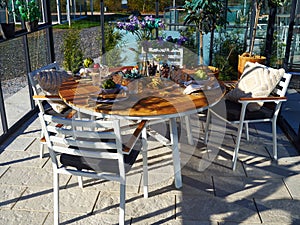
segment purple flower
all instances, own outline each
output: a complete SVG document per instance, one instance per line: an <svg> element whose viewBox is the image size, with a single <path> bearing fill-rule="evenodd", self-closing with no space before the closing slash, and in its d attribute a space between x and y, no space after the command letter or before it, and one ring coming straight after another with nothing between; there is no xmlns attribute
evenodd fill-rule
<svg viewBox="0 0 300 225"><path fill-rule="evenodd" d="M122 22L117 22L117 28L120 29L124 29L124 23Z"/></svg>
<svg viewBox="0 0 300 225"><path fill-rule="evenodd" d="M146 16L144 19L140 20L135 16L130 16L129 18L129 22L124 23L120 22L118 22L116 27L119 29L128 31L134 34L138 37L139 40L148 39L152 39L152 30L155 28L162 28L164 27L163 23L160 19L156 19L151 16Z"/></svg>
<svg viewBox="0 0 300 225"><path fill-rule="evenodd" d="M172 36L168 36L166 39L166 41L171 42L173 42L173 40Z"/></svg>
<svg viewBox="0 0 300 225"><path fill-rule="evenodd" d="M189 41L188 40L188 38L184 36L180 36L180 40L183 42Z"/></svg>

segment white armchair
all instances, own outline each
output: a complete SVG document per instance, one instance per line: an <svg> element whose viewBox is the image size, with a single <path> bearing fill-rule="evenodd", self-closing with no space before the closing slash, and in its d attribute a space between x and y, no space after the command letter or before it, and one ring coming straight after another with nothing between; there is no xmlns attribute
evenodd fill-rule
<svg viewBox="0 0 300 225"><path fill-rule="evenodd" d="M232 160L233 162L233 170L235 170L237 162L243 128L245 127L247 140L249 140L248 125L250 123L271 122L272 126L273 150L273 155L274 159L278 159L277 146L277 135L276 124L282 103L288 99L285 96L291 78L291 74L284 73L280 80L274 89L269 96L259 97L247 96L249 97L240 97L236 103L232 101L227 99L225 100L226 112L220 112L220 107L213 107L208 109L207 119L206 122L205 143L207 143L209 138L209 131L212 115L219 119L229 124L238 126L237 134L235 143L235 147ZM259 109L254 111L255 110L250 110L249 105L254 103L259 105ZM262 77L258 77L258 82L253 84L256 86L262 85L264 81L261 81ZM270 68L259 66L265 70L267 70ZM246 77L253 80L257 78L254 77ZM252 95L254 95L254 91L252 91ZM243 76L240 78L243 79Z"/></svg>

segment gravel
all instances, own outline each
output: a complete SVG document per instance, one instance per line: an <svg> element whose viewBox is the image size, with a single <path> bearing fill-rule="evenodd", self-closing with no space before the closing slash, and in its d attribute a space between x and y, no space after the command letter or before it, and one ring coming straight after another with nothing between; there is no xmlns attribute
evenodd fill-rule
<svg viewBox="0 0 300 225"><path fill-rule="evenodd" d="M22 38L16 38L14 39L0 44L0 72L1 86L4 98L5 99L12 95L21 89L27 86L28 83L26 75L26 65L22 65L21 63L25 64L24 59L24 50L23 45ZM94 27L80 30L81 43L81 47L85 58L86 57L97 58L100 54L100 26L98 27ZM63 29L54 29L53 32L54 43L55 53L55 58L58 63L62 68L63 58L62 46L63 40L63 34L69 30ZM38 35L39 41L32 41L33 49L40 49L32 52L38 52L38 51L42 52L45 51L44 45L43 43L39 45L39 43L44 41L43 37ZM42 57L33 55L31 58ZM29 43L31 43L30 36L28 37Z"/></svg>

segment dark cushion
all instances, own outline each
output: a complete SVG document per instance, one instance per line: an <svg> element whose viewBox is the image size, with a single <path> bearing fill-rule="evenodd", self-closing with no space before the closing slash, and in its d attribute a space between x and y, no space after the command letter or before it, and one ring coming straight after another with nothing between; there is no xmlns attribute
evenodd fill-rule
<svg viewBox="0 0 300 225"><path fill-rule="evenodd" d="M251 120L267 118L272 118L274 112L273 108L274 108L273 104L263 104L265 105L261 107L260 110L254 111L250 111L247 109L246 108L245 120ZM231 100L225 100L226 112L226 114L227 120L232 121L236 121L240 120L240 116L242 104L230 101Z"/></svg>
<svg viewBox="0 0 300 225"><path fill-rule="evenodd" d="M67 154L63 153L65 154L61 154L60 159L61 164L65 167L69 166L77 168L79 170L87 169L88 170L92 170L98 172L102 172L119 173L118 161L114 159L103 159L86 157L78 156ZM124 154L124 160L125 172L129 171L136 160L141 148L141 141L138 141L134 147L128 155Z"/></svg>

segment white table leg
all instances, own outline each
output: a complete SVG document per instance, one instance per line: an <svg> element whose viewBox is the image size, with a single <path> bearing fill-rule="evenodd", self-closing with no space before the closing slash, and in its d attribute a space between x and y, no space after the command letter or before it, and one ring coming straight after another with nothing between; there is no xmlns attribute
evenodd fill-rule
<svg viewBox="0 0 300 225"><path fill-rule="evenodd" d="M184 117L185 121L186 130L187 132L188 144L193 145L194 145L192 133L191 128L192 130L190 122L190 116L186 116Z"/></svg>
<svg viewBox="0 0 300 225"><path fill-rule="evenodd" d="M177 188L181 188L182 186L181 168L180 163L180 159L178 143L178 134L176 122L176 118L171 118L170 121L170 134L172 145L172 149L173 165L174 169L175 187Z"/></svg>

